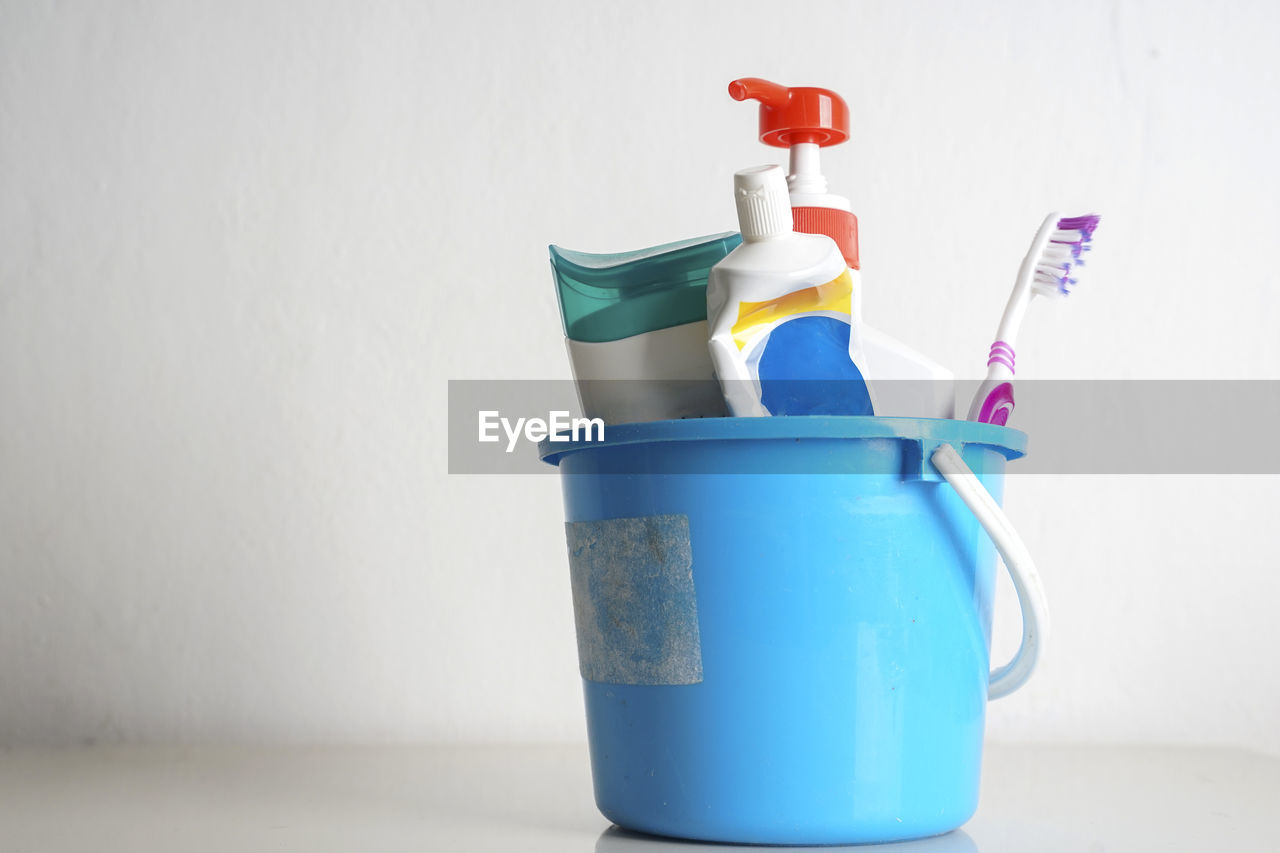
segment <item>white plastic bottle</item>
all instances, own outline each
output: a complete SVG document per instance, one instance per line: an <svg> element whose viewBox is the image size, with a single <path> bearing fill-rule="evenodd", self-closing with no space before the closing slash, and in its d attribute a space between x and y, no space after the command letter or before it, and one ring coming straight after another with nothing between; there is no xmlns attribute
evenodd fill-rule
<svg viewBox="0 0 1280 853"><path fill-rule="evenodd" d="M794 232L787 189L781 168L772 165L739 171L734 178L735 198L743 243L712 268L708 281L707 302L710 353L731 415L739 417L824 414L874 415L852 311L852 277L838 246L827 236Z"/></svg>
<svg viewBox="0 0 1280 853"><path fill-rule="evenodd" d="M853 283L852 309L865 358L867 379L873 391L877 415L946 418L955 418L954 374L944 367L891 336L866 324L862 308L857 222L848 199L830 192L820 166L820 148L848 140L848 108L842 98L831 90L809 87L787 87L757 78L742 78L729 84L729 94L736 100L754 99L760 101L759 120L760 140L766 144L789 149L790 165L787 177L795 231L826 235L836 242L850 267Z"/></svg>

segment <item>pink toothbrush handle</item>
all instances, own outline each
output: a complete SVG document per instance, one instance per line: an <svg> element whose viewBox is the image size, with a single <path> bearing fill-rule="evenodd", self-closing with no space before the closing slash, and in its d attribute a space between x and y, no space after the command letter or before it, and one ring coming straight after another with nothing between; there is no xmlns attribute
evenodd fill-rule
<svg viewBox="0 0 1280 853"><path fill-rule="evenodd" d="M989 391L982 404L976 420L982 423L988 423L1002 426L1006 425L1015 405L1012 383L1006 381L997 385Z"/></svg>
<svg viewBox="0 0 1280 853"><path fill-rule="evenodd" d="M990 346L988 362L988 377L980 388L969 415L970 420L1005 426L1015 406L1011 380L1015 371L1015 353L1011 345L1002 340L997 340ZM981 405L976 404L981 399Z"/></svg>

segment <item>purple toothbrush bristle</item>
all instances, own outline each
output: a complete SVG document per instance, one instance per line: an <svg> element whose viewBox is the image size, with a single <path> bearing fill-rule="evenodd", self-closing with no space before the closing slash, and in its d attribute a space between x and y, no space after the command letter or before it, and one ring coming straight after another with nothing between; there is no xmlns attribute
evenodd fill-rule
<svg viewBox="0 0 1280 853"><path fill-rule="evenodd" d="M1063 230L1077 230L1082 232L1086 240L1090 239L1100 220L1100 217L1096 215L1083 215L1085 216L1070 217L1059 220L1057 224L1058 229Z"/></svg>
<svg viewBox="0 0 1280 853"><path fill-rule="evenodd" d="M1084 266L1083 253L1091 250L1090 242L1101 218L1096 215L1060 218L1056 223L1056 233L1052 235L1039 261L1035 281L1040 293L1055 293L1068 296L1079 282L1071 274L1076 266Z"/></svg>

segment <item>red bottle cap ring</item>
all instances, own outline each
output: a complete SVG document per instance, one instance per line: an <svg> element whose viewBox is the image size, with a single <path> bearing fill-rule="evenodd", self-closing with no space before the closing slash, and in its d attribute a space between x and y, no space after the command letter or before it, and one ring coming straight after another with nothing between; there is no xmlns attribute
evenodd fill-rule
<svg viewBox="0 0 1280 853"><path fill-rule="evenodd" d="M860 269L857 219L853 213L833 208L811 207L792 207L793 229L802 233L826 235L835 241L850 268L856 270Z"/></svg>

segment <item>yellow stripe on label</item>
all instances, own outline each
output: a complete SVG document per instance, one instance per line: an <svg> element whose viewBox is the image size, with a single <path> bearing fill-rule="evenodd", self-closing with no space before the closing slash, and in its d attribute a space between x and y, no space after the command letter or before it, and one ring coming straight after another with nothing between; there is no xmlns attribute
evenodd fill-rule
<svg viewBox="0 0 1280 853"><path fill-rule="evenodd" d="M757 331L787 317L816 312L834 312L850 315L852 283L850 273L846 270L836 278L826 283L795 291L769 301L750 303L740 303L738 317L731 330L734 339L740 352Z"/></svg>

